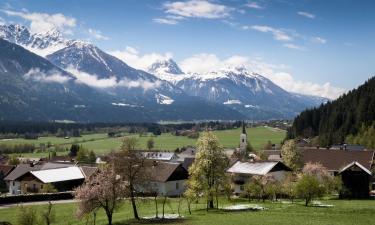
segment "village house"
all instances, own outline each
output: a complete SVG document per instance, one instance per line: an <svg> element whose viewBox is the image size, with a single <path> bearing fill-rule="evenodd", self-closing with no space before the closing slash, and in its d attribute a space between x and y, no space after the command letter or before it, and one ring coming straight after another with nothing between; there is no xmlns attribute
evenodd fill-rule
<svg viewBox="0 0 375 225"><path fill-rule="evenodd" d="M147 181L141 191L148 193L156 193L163 196L177 196L182 195L186 188L186 181L188 178L188 171L183 167L181 163L160 161L148 160L145 163L147 177Z"/></svg>
<svg viewBox="0 0 375 225"><path fill-rule="evenodd" d="M32 193L41 193L49 191L45 189L51 187L60 192L66 191L70 191L74 188L82 184L85 179L90 176L96 171L96 167L85 167L87 166L80 167L70 163L45 163L35 164L32 163L28 164L20 164L3 179L7 182L9 189L9 194L14 195Z"/></svg>
<svg viewBox="0 0 375 225"><path fill-rule="evenodd" d="M150 152L140 151L140 152L144 158L150 160L167 161L173 162L177 161L179 157L178 157L176 153L170 152Z"/></svg>
<svg viewBox="0 0 375 225"><path fill-rule="evenodd" d="M0 165L0 193L3 192L5 192L8 188L8 186L4 179L15 167L16 166L10 165Z"/></svg>
<svg viewBox="0 0 375 225"><path fill-rule="evenodd" d="M274 179L279 181L282 180L287 172L292 170L280 161L249 161L241 162L243 161L238 161L232 165L226 172L231 175L233 184L232 184L235 194L240 194L244 192L244 187L250 180L254 176L262 176L269 175L273 177Z"/></svg>

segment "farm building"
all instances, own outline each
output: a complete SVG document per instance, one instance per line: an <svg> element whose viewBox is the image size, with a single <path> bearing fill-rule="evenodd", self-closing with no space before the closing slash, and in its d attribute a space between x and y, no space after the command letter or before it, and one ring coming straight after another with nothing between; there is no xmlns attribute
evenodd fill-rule
<svg viewBox="0 0 375 225"><path fill-rule="evenodd" d="M75 187L83 183L84 179L92 175L96 169L95 167L79 167L75 165L71 164L61 163L46 163L36 164L30 163L32 164L20 164L11 172L3 179L7 182L9 189L9 194L14 195L18 194L35 193L40 193L48 191L46 188L51 185L55 189L58 191L70 191Z"/></svg>
<svg viewBox="0 0 375 225"><path fill-rule="evenodd" d="M357 162L352 162L340 170L339 174L341 177L344 189L340 194L340 198L353 198L357 199L364 198L369 198L370 189L369 185L372 177L372 172L365 168L364 166Z"/></svg>
<svg viewBox="0 0 375 225"><path fill-rule="evenodd" d="M251 177L256 176L261 176L270 175L277 180L281 180L285 176L286 172L291 171L291 169L281 162L277 161L248 161L244 162L238 161L232 165L227 171L227 173L231 174L233 183L234 191L235 194L240 194L244 192L244 185L250 181Z"/></svg>
<svg viewBox="0 0 375 225"><path fill-rule="evenodd" d="M168 162L158 161L150 161L145 162L147 176L147 185L144 186L147 188L143 188L142 192L155 192L159 195L170 196L179 196L185 191L186 187L185 183L188 178L188 171L183 167L181 163Z"/></svg>
<svg viewBox="0 0 375 225"><path fill-rule="evenodd" d="M303 165L309 162L314 163L318 163L325 167L332 175L337 175L340 171L343 168L349 164L355 161L362 165L362 166L368 170L371 170L373 162L374 156L374 151L368 151L346 150L338 150L316 149L303 149L301 152L301 158Z"/></svg>

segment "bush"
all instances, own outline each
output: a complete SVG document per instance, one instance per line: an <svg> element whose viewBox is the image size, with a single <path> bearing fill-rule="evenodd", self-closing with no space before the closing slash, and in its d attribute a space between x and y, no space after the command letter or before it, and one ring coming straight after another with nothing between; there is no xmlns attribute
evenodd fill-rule
<svg viewBox="0 0 375 225"><path fill-rule="evenodd" d="M296 185L296 191L297 195L305 200L305 206L307 206L314 198L321 197L325 193L326 189L319 181L315 176L307 174L303 174L299 179Z"/></svg>
<svg viewBox="0 0 375 225"><path fill-rule="evenodd" d="M21 206L20 209L19 213L17 217L17 224L20 225L32 225L37 224L37 216L36 211L34 207L25 207Z"/></svg>

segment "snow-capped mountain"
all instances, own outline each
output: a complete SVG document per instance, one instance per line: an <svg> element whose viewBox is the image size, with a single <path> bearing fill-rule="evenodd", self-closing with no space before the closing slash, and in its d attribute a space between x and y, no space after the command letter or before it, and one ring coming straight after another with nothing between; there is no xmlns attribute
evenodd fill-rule
<svg viewBox="0 0 375 225"><path fill-rule="evenodd" d="M76 75L77 79L94 87L98 88L102 91L117 97L122 104L138 105L155 110L155 115L165 118L186 118L193 115L192 111L205 108L212 110L211 115L218 114L223 114L229 116L231 112L238 117L245 117L239 113L220 104L207 104L206 100L202 98L188 95L182 90L169 82L144 71L135 69L113 56L108 54L91 44L79 41L75 41L68 46L46 57L48 59L56 65ZM201 115L205 114L204 117L209 118L210 111L198 111L196 116L202 118Z"/></svg>
<svg viewBox="0 0 375 225"><path fill-rule="evenodd" d="M156 122L160 120L192 120L219 119L223 120L245 118L240 113L217 104L209 104L205 101L187 96L185 103L181 98L177 101L169 95L155 93L154 104L143 104L144 92L134 96L140 99L133 99L134 103L127 101L125 97L112 94L100 88L96 88L83 82L76 76L58 67L46 59L33 53L18 45L0 38L0 120L18 120L23 121L27 120L42 121L65 120L83 122L120 122L125 121L140 122L144 121L151 122Z"/></svg>
<svg viewBox="0 0 375 225"><path fill-rule="evenodd" d="M273 118L288 118L292 117L302 110L309 107L316 106L326 101L326 99L314 96L300 95L293 93L289 93L275 84L270 80L259 74L251 72L244 66L228 67L217 71L213 71L205 74L184 74L175 62L171 59L167 60L157 61L149 67L149 71L152 72L161 79L169 81L189 94L193 96L201 96L210 101L229 106L254 119Z"/></svg>
<svg viewBox="0 0 375 225"><path fill-rule="evenodd" d="M19 45L43 57L67 46L67 45L73 41L64 39L62 35L59 31L55 29L47 31L44 33L31 33L27 27L20 25L16 25L10 24L12 25L0 25L0 38L1 38Z"/></svg>
<svg viewBox="0 0 375 225"><path fill-rule="evenodd" d="M237 67L227 68L203 74L185 74L172 59L158 60L148 68L147 72L133 68L117 58L104 52L93 44L77 40L66 40L59 31L53 30L40 34L33 34L26 27L18 25L0 25L0 39L7 40L1 44L8 46L7 41L11 42L45 58L41 60L35 55L26 51L13 57L11 61L0 62L0 73L9 78L9 64L18 65L26 56L28 60L35 60L39 62L36 67L30 68L26 65L16 66L20 68L27 68L37 75L31 82L36 89L54 93L48 84L55 82L59 90L63 90L68 93L74 89L76 94L71 101L65 102L66 108L59 106L59 110L74 108L65 115L77 115L77 120L103 118L98 115L86 118L72 112L79 110L88 112L93 109L93 105L102 109L116 112L120 111L132 118L127 112L138 113L139 120L158 120L231 119L259 119L290 118L306 108L318 105L328 100L319 97L290 93L281 88L268 79L258 74L251 72L245 67ZM46 71L41 69L48 60L56 65L53 70L62 71L57 74L50 73L45 76ZM17 77L30 71L16 71ZM11 91L20 89L16 87L9 92L9 96L18 96ZM10 89L0 84L0 91ZM41 99L46 98L45 103L52 100L42 95ZM19 98L13 102L21 102L23 98ZM121 121L116 115L112 118ZM44 111L40 115L48 116ZM26 91L27 83L23 83ZM15 81L15 84L25 82ZM11 50L6 54L13 54ZM93 100L99 103L94 105ZM58 76L62 74L66 75L64 77ZM56 93L51 95L60 96ZM91 96L86 95L91 92Z"/></svg>
<svg viewBox="0 0 375 225"><path fill-rule="evenodd" d="M182 79L186 76L182 70L179 67L176 62L171 59L163 59L165 60L159 59L161 60L157 60L147 68L147 71L152 74L156 76L160 79L163 80L168 81L174 84L178 81Z"/></svg>
<svg viewBox="0 0 375 225"><path fill-rule="evenodd" d="M182 90L176 87L167 81L158 79L158 78L151 74L143 71L134 69L115 57L106 53L90 43L79 41L75 41L66 47L45 57L55 64L71 72L76 75L78 79L82 79L82 82L87 82L91 79L95 80L94 87L101 87L118 96L123 97L127 100L138 104L142 101L159 103L158 99L155 94L161 94L174 99L179 97L184 94ZM82 76L81 72L85 72L84 76ZM103 82L103 86L99 85Z"/></svg>

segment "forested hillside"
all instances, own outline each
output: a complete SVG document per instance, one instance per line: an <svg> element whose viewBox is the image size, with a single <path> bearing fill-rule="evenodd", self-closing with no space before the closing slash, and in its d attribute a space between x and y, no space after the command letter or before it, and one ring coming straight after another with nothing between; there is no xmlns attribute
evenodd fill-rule
<svg viewBox="0 0 375 225"><path fill-rule="evenodd" d="M288 132L288 138L303 137L310 137L319 136L319 143L323 146L344 142L349 135L356 136L363 127L370 127L375 119L375 77L373 77L364 84L355 89L350 91L334 101L324 104L319 107L303 111L300 115L296 117L292 126Z"/></svg>

